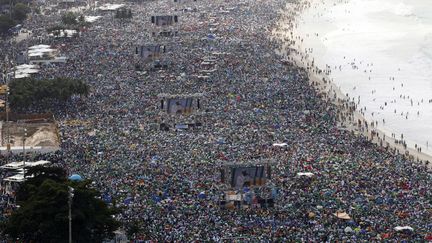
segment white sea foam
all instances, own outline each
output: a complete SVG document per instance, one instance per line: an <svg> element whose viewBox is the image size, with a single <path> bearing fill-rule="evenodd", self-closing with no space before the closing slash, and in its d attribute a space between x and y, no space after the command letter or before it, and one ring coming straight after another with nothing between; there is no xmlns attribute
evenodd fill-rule
<svg viewBox="0 0 432 243"><path fill-rule="evenodd" d="M397 15L404 16L412 16L413 14L413 7L411 6L409 6L401 2L402 3L397 4L393 9L393 13Z"/></svg>

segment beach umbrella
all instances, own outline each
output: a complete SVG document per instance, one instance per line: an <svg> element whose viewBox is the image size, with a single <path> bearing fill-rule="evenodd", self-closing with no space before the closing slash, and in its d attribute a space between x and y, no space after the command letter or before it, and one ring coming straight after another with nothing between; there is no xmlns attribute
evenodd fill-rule
<svg viewBox="0 0 432 243"><path fill-rule="evenodd" d="M355 221L351 220L348 222L348 225L355 226L357 225Z"/></svg>
<svg viewBox="0 0 432 243"><path fill-rule="evenodd" d="M29 47L29 49L36 49L45 48L49 48L50 46L49 45L45 45L41 44L42 45L37 45Z"/></svg>
<svg viewBox="0 0 432 243"><path fill-rule="evenodd" d="M218 138L217 140L217 144L225 144L226 142L224 138Z"/></svg>
<svg viewBox="0 0 432 243"><path fill-rule="evenodd" d="M112 199L112 197L108 194L107 193L102 196L102 200L106 203L111 203Z"/></svg>
<svg viewBox="0 0 432 243"><path fill-rule="evenodd" d="M273 198L277 198L278 194L278 192L277 188L274 188L274 186L271 190L271 197Z"/></svg>
<svg viewBox="0 0 432 243"><path fill-rule="evenodd" d="M346 220L350 220L351 218L347 213L343 212L337 212L333 214L337 217L337 218Z"/></svg>
<svg viewBox="0 0 432 243"><path fill-rule="evenodd" d="M315 174L308 172L300 172L296 174L298 175L297 176L301 177L305 176L306 177L311 177Z"/></svg>
<svg viewBox="0 0 432 243"><path fill-rule="evenodd" d="M201 191L198 195L198 198L201 199L205 199L206 197L206 195L204 191L202 193Z"/></svg>
<svg viewBox="0 0 432 243"><path fill-rule="evenodd" d="M345 233L352 233L353 231L351 227L347 226L344 230Z"/></svg>
<svg viewBox="0 0 432 243"><path fill-rule="evenodd" d="M375 203L379 205L383 203L383 199L381 197L377 197L379 198L376 198L375 202L377 202Z"/></svg>
<svg viewBox="0 0 432 243"><path fill-rule="evenodd" d="M82 181L83 179L80 175L76 174L72 174L69 178L69 180L74 181Z"/></svg>
<svg viewBox="0 0 432 243"><path fill-rule="evenodd" d="M397 226L393 229L396 231L402 231L406 230L409 231L413 231L415 230L411 227L409 226Z"/></svg>
<svg viewBox="0 0 432 243"><path fill-rule="evenodd" d="M158 203L162 200L161 199L159 196L155 195L153 195L152 200L157 203Z"/></svg>
<svg viewBox="0 0 432 243"><path fill-rule="evenodd" d="M127 198L122 202L126 205L128 205L133 201L132 197L127 197L129 198Z"/></svg>
<svg viewBox="0 0 432 243"><path fill-rule="evenodd" d="M312 212L309 212L308 214L308 218L312 219L313 218L317 215L316 214Z"/></svg>

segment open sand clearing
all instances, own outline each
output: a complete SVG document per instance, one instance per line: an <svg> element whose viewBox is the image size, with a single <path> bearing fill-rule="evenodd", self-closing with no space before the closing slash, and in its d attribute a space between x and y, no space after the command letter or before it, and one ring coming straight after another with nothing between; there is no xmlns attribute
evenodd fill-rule
<svg viewBox="0 0 432 243"><path fill-rule="evenodd" d="M26 147L35 147L39 146L44 147L59 147L59 141L58 137L57 128L54 123L11 123L8 125L4 123L2 125L2 146L6 146L7 142L8 132L10 133L10 141L12 147L19 146L23 146L24 128L27 129L27 135L25 141Z"/></svg>

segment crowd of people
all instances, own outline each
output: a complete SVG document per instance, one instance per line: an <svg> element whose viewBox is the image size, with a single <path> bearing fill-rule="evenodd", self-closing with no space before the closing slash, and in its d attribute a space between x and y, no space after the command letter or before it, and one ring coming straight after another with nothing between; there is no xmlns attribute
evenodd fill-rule
<svg viewBox="0 0 432 243"><path fill-rule="evenodd" d="M272 34L281 18L280 12L290 8L298 12L308 5L302 1L290 3L282 0L233 1L208 0L175 2L164 0L125 4L134 11L131 21L115 19L111 13L96 13L91 9L85 11L89 15L102 15L101 19L82 31L81 36L74 38L42 38L43 43L57 47L68 59L67 63L44 66L38 76L45 78L64 77L84 79L91 87L91 94L85 98L75 98L64 104L56 104L49 108L58 120L61 140L61 149L55 153L38 155L38 158L50 160L56 164L93 181L93 186L99 189L104 200L122 209L117 216L126 229L132 225L138 225L141 231L135 235L135 239L184 242L205 240L214 241L268 242L273 241L360 241L367 242L387 239L413 241L426 241L432 239L432 174L426 165L408 160L404 155L398 154L370 142L367 138L338 127L341 110L324 94L316 91L309 82L309 71L286 61L274 51L295 40L275 38ZM272 161L271 179L263 187L277 191L274 208L245 207L232 210L222 209L219 204L230 187L221 182L220 170L228 163L247 164L256 159ZM160 111L158 94L204 93L203 113L191 114L203 124L199 129L180 131L173 129L161 132L159 125L168 115ZM136 45L151 44L165 44L169 50L160 57L169 66L161 70L136 70L137 57L135 53ZM148 34L163 29L150 23L151 16L159 14L178 15L179 23L165 28L180 32L178 37L153 37ZM25 25L40 37L44 35L43 29L61 20L59 14L33 16ZM214 70L207 79L200 79L201 63L209 57L215 60ZM40 38L29 38L17 44L17 49L42 42ZM26 112L36 112L47 108L35 105ZM413 230L395 231L396 226L410 226ZM311 172L313 177L299 177L298 172ZM337 213L347 213L348 218L339 218ZM290 18L292 25L296 25L294 13ZM283 142L287 146L272 146Z"/></svg>

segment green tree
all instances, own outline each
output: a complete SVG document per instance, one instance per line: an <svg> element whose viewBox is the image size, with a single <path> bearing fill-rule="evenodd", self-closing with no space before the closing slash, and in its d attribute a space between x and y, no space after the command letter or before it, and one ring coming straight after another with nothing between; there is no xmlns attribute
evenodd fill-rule
<svg viewBox="0 0 432 243"><path fill-rule="evenodd" d="M68 12L64 14L61 18L61 19L63 23L63 24L71 26L78 24L77 17L77 15L72 12Z"/></svg>
<svg viewBox="0 0 432 243"><path fill-rule="evenodd" d="M23 108L42 101L46 99L53 99L58 101L65 102L73 95L82 95L87 96L89 93L89 86L81 80L65 78L60 78L41 80L37 80L29 78L23 79L15 79L9 83L10 93L9 100L12 107L17 108Z"/></svg>
<svg viewBox="0 0 432 243"><path fill-rule="evenodd" d="M10 28L11 28L15 25L15 21L8 16L6 15L0 15L0 34L6 34Z"/></svg>
<svg viewBox="0 0 432 243"><path fill-rule="evenodd" d="M74 193L72 205L72 233L74 242L101 242L114 236L114 232L120 225L112 216L117 212L109 207L99 198L100 196L96 190L90 188L90 181L75 182L67 180L65 171L61 169L39 167L28 173L34 173L35 177L28 180L22 184L17 193L17 204L21 206L16 210L6 222L4 232L14 239L18 238L23 242L68 242L68 207L69 187L74 188Z"/></svg>
<svg viewBox="0 0 432 243"><path fill-rule="evenodd" d="M22 3L18 3L14 6L12 15L15 21L22 23L20 22L24 21L27 17L27 15L30 11L30 8L24 4Z"/></svg>

